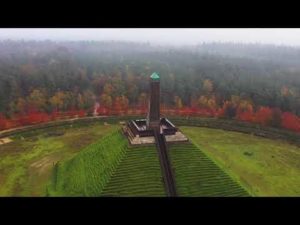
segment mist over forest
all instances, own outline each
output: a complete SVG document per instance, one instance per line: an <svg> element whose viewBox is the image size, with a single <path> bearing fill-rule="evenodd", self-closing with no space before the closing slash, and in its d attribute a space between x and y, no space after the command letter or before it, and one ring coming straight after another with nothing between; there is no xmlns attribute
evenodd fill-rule
<svg viewBox="0 0 300 225"><path fill-rule="evenodd" d="M288 112L294 115L300 116L300 48L283 46L255 44L221 43L205 43L200 45L175 47L154 46L149 43L143 43L112 41L16 41L6 40L0 42L0 117L10 119L36 112L44 113L49 115L55 111L82 110L91 113L95 110L95 106L105 108L106 112L110 110L125 110L138 107L143 108L147 107L148 89L148 77L154 72L158 72L161 77L162 105L167 108L179 109L190 108L197 108L209 111L212 115L216 115L222 108L224 117L235 118L243 113L255 113L262 109L269 109L270 119L268 123L274 126L280 126L280 122L276 116L279 113Z"/></svg>

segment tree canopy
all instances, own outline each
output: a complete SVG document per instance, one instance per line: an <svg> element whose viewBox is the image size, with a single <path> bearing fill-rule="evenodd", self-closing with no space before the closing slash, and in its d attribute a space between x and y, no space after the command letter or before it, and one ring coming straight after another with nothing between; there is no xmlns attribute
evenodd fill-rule
<svg viewBox="0 0 300 225"><path fill-rule="evenodd" d="M64 42L42 41L12 41L8 40L0 42L0 113L2 117L11 118L17 115L24 115L32 113L42 113L49 114L60 111L78 110L95 111L95 106L105 112L112 110L123 111L133 107L146 107L148 95L148 81L150 75L155 71L159 73L162 93L161 100L164 107L183 109L184 107L199 108L209 110L222 110L223 114L231 118L250 118L249 113L259 112L264 115L276 115L274 111L287 112L296 116L300 116L300 49L281 46L250 44L216 43L204 44L196 46L176 47L153 46L149 44L125 42L102 42L92 41ZM268 107L272 109L272 113L261 107ZM290 118L288 113L284 116Z"/></svg>

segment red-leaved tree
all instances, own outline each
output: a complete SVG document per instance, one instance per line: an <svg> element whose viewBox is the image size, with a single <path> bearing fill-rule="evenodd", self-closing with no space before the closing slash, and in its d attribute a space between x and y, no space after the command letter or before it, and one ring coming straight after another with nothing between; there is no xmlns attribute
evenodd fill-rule
<svg viewBox="0 0 300 225"><path fill-rule="evenodd" d="M300 132L300 121L299 117L298 117L295 115L289 112L284 112L282 115L282 121L281 123L282 127L293 131Z"/></svg>
<svg viewBox="0 0 300 225"><path fill-rule="evenodd" d="M2 113L0 113L0 130L2 130L6 129L6 118L4 117Z"/></svg>
<svg viewBox="0 0 300 225"><path fill-rule="evenodd" d="M267 107L260 107L258 111L255 114L254 119L253 121L262 125L269 125L272 120L272 112L271 108Z"/></svg>

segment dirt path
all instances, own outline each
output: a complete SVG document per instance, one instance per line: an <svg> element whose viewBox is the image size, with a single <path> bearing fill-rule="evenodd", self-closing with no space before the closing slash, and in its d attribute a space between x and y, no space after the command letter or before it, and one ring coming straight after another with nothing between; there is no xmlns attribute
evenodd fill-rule
<svg viewBox="0 0 300 225"><path fill-rule="evenodd" d="M1 139L0 137L0 145L6 144L12 142L12 139L8 138L3 138Z"/></svg>

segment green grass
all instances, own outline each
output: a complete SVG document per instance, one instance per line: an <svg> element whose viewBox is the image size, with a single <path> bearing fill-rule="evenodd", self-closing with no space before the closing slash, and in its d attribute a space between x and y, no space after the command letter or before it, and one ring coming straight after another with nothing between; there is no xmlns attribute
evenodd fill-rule
<svg viewBox="0 0 300 225"><path fill-rule="evenodd" d="M119 127L118 125L103 126L103 121L95 123L67 125L22 133L11 137L13 142L0 146L0 196L46 196L47 184L51 183L47 193L52 196L165 196L158 157L155 146L147 147L126 148L127 141L122 135L115 133ZM244 195L237 186L240 185L253 196L300 196L300 148L281 140L273 140L236 132L190 126L180 128L190 138L193 144L180 144L172 145L170 151L172 163L175 170L177 188L180 196L235 196ZM48 136L49 131L64 131L62 136ZM226 173L220 172L219 166ZM53 166L58 162L58 166Z"/></svg>
<svg viewBox="0 0 300 225"><path fill-rule="evenodd" d="M158 156L155 146L149 147L141 147L127 148L126 154L107 184L102 192L102 196L124 196L128 197L133 196L140 196L147 197L164 196L166 195L164 189Z"/></svg>
<svg viewBox="0 0 300 225"><path fill-rule="evenodd" d="M194 145L190 143L184 143L180 144L172 144L169 149L170 156L173 168L175 172L175 177L178 194L180 196L212 196L216 197L220 196L224 197L235 196L249 196L249 194L236 182L232 179L209 158L199 149Z"/></svg>
<svg viewBox="0 0 300 225"><path fill-rule="evenodd" d="M272 140L246 134L215 129L195 127L181 127L182 131L207 155L218 165L247 190L254 196L300 196L300 148L281 140Z"/></svg>
<svg viewBox="0 0 300 225"><path fill-rule="evenodd" d="M66 162L60 163L55 168L51 184L49 185L48 192L49 196L99 196L103 188L107 182L115 168L118 164L125 152L127 141L119 131L113 133L88 146L74 157Z"/></svg>
<svg viewBox="0 0 300 225"><path fill-rule="evenodd" d="M48 132L56 129L46 129L33 132L25 133L11 137L14 141L0 146L0 196L45 196L47 183L49 182L54 164L59 161L63 161L69 159L78 153L81 149L102 137L108 133L112 132L119 127L115 125L105 126L97 124L98 125L93 125L78 127L71 126L59 127L55 130L64 131L64 135L58 136L48 137Z"/></svg>

